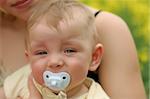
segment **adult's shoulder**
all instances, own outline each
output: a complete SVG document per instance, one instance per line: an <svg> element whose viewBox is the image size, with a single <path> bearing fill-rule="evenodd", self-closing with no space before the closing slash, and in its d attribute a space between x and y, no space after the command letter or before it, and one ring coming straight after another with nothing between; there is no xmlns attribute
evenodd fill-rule
<svg viewBox="0 0 150 99"><path fill-rule="evenodd" d="M102 32L107 30L107 31L115 29L120 29L118 28L128 30L128 27L125 21L119 16L110 12L104 11L100 11L99 15L98 13L95 20L98 31L99 30Z"/></svg>

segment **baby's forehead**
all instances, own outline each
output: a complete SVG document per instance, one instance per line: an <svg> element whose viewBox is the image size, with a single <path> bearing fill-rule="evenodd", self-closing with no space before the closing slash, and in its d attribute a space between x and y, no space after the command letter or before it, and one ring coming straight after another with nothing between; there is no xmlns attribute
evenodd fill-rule
<svg viewBox="0 0 150 99"><path fill-rule="evenodd" d="M30 39L32 43L33 43L33 42L37 44L38 43L47 42L54 41L58 41L64 44L64 43L67 44L71 44L69 43L75 44L80 42L81 44L81 41L87 40L88 39L84 36L83 35L83 34L80 29L76 29L70 26L69 28L69 26L65 26L65 24L60 25L59 29L58 27L57 29L46 24L39 24L35 26L30 33Z"/></svg>
<svg viewBox="0 0 150 99"><path fill-rule="evenodd" d="M42 35L54 33L57 34L64 36L64 35L72 37L80 36L85 35L83 36L87 35L86 28L84 28L81 24L77 24L76 22L67 21L63 20L60 20L58 24L56 25L58 26L54 26L50 24L45 20L47 19L42 19L42 20L38 22L38 23L33 26L32 27L30 30L30 34L39 35L39 34Z"/></svg>

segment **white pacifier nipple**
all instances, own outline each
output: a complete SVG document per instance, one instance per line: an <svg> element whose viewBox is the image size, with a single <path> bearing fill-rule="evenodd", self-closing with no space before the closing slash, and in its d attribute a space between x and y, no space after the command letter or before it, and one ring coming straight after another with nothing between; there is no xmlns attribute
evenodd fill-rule
<svg viewBox="0 0 150 99"><path fill-rule="evenodd" d="M45 71L43 74L43 77L45 85L49 88L55 91L58 91L65 90L65 88L69 85L70 81L70 75L68 73L64 72L57 73L53 73L49 71Z"/></svg>

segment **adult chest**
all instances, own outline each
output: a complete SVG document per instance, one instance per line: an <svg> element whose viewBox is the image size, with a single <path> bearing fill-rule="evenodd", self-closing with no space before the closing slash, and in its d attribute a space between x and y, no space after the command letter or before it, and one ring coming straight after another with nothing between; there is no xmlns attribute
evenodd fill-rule
<svg viewBox="0 0 150 99"><path fill-rule="evenodd" d="M14 26L13 24L7 24L9 25L4 24L4 26L1 26L0 35L0 63L3 68L3 70L4 70L6 74L4 75L6 75L14 71L18 68L26 63L24 52L25 48L24 50L24 35L26 31L25 30L23 26L22 28L22 26L18 24L18 26Z"/></svg>

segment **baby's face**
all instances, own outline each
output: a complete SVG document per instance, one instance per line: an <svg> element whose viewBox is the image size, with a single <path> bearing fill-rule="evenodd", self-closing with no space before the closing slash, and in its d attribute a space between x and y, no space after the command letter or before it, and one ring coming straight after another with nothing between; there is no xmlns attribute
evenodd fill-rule
<svg viewBox="0 0 150 99"><path fill-rule="evenodd" d="M90 46L89 39L80 35L81 34L76 32L78 31L71 31L73 30L72 27L68 27L64 25L60 26L60 28L58 31L50 28L50 27L45 24L41 23L32 28L30 32L30 50L29 54L30 58L32 71L34 78L38 83L42 85L44 84L43 75L44 71L50 71L54 73L65 72L66 72L70 75L71 79L71 81L68 88L67 87L68 90L74 88L83 82L83 81L86 77L90 66L91 65L92 55L92 47Z"/></svg>

